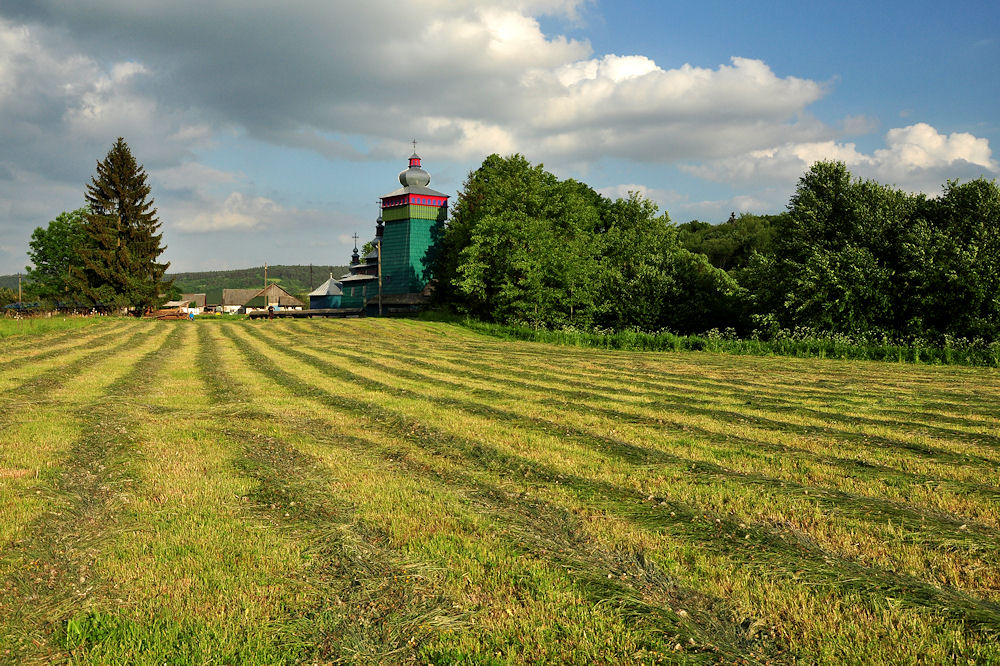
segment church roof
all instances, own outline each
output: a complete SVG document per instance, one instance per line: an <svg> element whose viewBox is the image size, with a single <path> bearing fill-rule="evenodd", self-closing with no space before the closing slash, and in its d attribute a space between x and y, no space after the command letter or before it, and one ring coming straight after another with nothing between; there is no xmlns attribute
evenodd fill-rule
<svg viewBox="0 0 1000 666"><path fill-rule="evenodd" d="M382 198L386 198L398 196L406 194L411 194L446 197L449 196L427 187L410 185L398 189L386 194L382 195Z"/></svg>
<svg viewBox="0 0 1000 666"><path fill-rule="evenodd" d="M332 277L307 295L309 296L333 296L342 295L342 290L338 281L334 280Z"/></svg>
<svg viewBox="0 0 1000 666"><path fill-rule="evenodd" d="M376 280L377 276L373 275L359 274L353 274L342 277L340 280L341 283L367 281Z"/></svg>
<svg viewBox="0 0 1000 666"><path fill-rule="evenodd" d="M402 187L399 189L385 195L382 198L398 196L405 194L412 194L447 197L443 194L427 187L430 181L430 174L421 167L421 158L414 152L409 159L409 167L399 174L399 180Z"/></svg>

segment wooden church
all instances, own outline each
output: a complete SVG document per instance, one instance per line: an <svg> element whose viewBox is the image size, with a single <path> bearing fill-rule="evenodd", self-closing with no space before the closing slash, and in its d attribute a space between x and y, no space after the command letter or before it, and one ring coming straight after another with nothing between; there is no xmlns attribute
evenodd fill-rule
<svg viewBox="0 0 1000 666"><path fill-rule="evenodd" d="M349 273L340 278L341 293L340 308L362 308L371 314L389 314L416 310L427 301L428 293L425 272L432 240L432 228L445 222L449 196L429 188L430 174L421 167L421 159L415 150L409 159L409 166L399 174L400 188L380 197L380 213L376 223L376 234L372 244L373 249L362 258L355 243Z"/></svg>

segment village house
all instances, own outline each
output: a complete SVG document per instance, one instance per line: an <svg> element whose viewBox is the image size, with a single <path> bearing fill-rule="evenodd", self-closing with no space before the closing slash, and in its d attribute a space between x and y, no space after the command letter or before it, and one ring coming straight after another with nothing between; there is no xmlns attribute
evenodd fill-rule
<svg viewBox="0 0 1000 666"><path fill-rule="evenodd" d="M223 289L222 298L222 308L224 313L244 313L256 310L265 310L272 306L275 310L287 309L300 310L305 306L303 302L290 294L280 286L273 283L262 289Z"/></svg>

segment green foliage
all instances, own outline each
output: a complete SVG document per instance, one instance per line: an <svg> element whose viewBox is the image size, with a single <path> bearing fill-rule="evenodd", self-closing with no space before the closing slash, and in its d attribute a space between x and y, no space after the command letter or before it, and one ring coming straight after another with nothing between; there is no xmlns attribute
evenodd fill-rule
<svg viewBox="0 0 1000 666"><path fill-rule="evenodd" d="M766 255L772 253L775 234L782 215L755 215L743 212L738 218L733 214L724 224L714 225L696 220L677 226L678 238L682 246L694 253L704 254L713 266L726 270L744 269L749 263L754 252Z"/></svg>
<svg viewBox="0 0 1000 666"><path fill-rule="evenodd" d="M102 161L97 163L97 172L88 185L85 197L90 209L82 226L90 244L81 249L82 266L72 268L73 282L90 301L118 307L132 307L138 313L163 301L163 275L169 264L156 262L165 247L161 246L162 236L144 168L136 162L124 140L119 138Z"/></svg>
<svg viewBox="0 0 1000 666"><path fill-rule="evenodd" d="M572 322L587 326L595 308L596 249L590 235L600 223L599 205L604 200L587 186L572 180L561 182L539 165L533 167L520 155L503 158L492 154L470 175L456 203L450 222L441 234L431 263L439 299L480 316L543 326Z"/></svg>
<svg viewBox="0 0 1000 666"><path fill-rule="evenodd" d="M668 330L648 331L633 329L582 330L571 327L559 329L540 329L532 327L486 322L470 318L450 318L432 312L425 319L454 322L472 330L502 339L551 343L576 347L644 352L659 351L700 351L753 356L781 356L801 358L839 359L939 365L956 365L1000 368L1000 341L988 344L980 340L950 340L940 346L919 340L906 342L897 340L856 338L804 329L778 330L766 339L755 336L740 338L732 328L724 332L712 329L699 335L679 335Z"/></svg>
<svg viewBox="0 0 1000 666"><path fill-rule="evenodd" d="M18 301L18 295L16 291L5 287L0 287L0 306L7 305Z"/></svg>
<svg viewBox="0 0 1000 666"><path fill-rule="evenodd" d="M598 265L587 236L572 227L559 231L544 218L530 217L518 211L485 216L472 232L469 245L462 250L456 285L470 311L507 321L519 321L538 326L576 322L588 323L594 306L594 274Z"/></svg>
<svg viewBox="0 0 1000 666"><path fill-rule="evenodd" d="M929 222L914 240L915 248L930 258L924 286L919 292L924 306L921 312L929 328L954 336L1000 339L1000 191L995 182L980 178L963 184L948 182L942 195L926 212ZM917 246L919 240L925 241L923 247Z"/></svg>
<svg viewBox="0 0 1000 666"><path fill-rule="evenodd" d="M604 246L600 296L601 308L600 325L615 329L638 328L642 330L668 329L687 333L740 324L742 290L728 274L710 264L704 256L692 253L680 245L677 232L666 213L658 217L655 204L632 192L627 199L619 199L609 206L606 217L607 229L602 238Z"/></svg>
<svg viewBox="0 0 1000 666"><path fill-rule="evenodd" d="M1000 195L997 184L980 179L961 185L950 182L941 198L928 199L873 182L853 179L843 163L819 162L801 178L786 215L780 218L772 256L756 254L737 277L752 294L757 318L763 333L770 329L804 327L835 334L927 337L942 342L943 337L995 340L1000 332Z"/></svg>
<svg viewBox="0 0 1000 666"><path fill-rule="evenodd" d="M519 155L503 158L493 154L468 178L447 226L440 230L432 263L439 301L485 319L541 327L576 326L669 327L688 332L737 321L741 289L728 275L681 247L667 214L659 216L655 204L635 194L613 203L579 181L562 181Z"/></svg>
<svg viewBox="0 0 1000 666"><path fill-rule="evenodd" d="M75 297L71 272L74 267L79 268L83 266L81 254L89 244L89 237L85 231L84 226L89 210L84 207L71 212L64 212L48 223L47 227L39 227L34 230L29 245L28 255L33 265L26 268L31 293L35 297L44 299L61 300Z"/></svg>

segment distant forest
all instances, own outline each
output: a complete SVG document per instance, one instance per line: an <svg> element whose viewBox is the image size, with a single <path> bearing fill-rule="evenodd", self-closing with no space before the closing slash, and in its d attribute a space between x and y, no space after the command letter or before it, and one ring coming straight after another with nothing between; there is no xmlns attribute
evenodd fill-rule
<svg viewBox="0 0 1000 666"><path fill-rule="evenodd" d="M244 289L264 286L264 266L220 271L166 273L165 278L174 280L170 297L178 297L183 293L205 293L208 303L215 304L221 303L222 289ZM306 295L329 278L331 274L338 278L349 270L349 266L337 265L276 265L267 267L267 276L268 282L277 284L293 295L307 302ZM0 275L0 289L10 289L16 297L18 286L18 275ZM28 279L22 276L22 286L27 289L29 283Z"/></svg>

